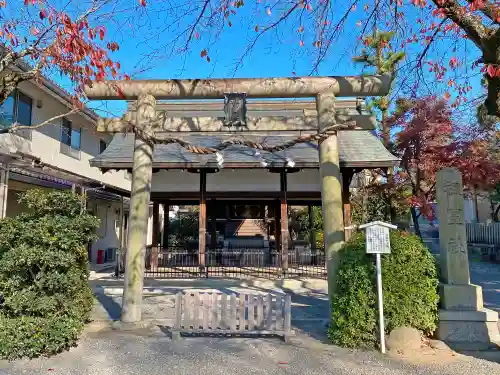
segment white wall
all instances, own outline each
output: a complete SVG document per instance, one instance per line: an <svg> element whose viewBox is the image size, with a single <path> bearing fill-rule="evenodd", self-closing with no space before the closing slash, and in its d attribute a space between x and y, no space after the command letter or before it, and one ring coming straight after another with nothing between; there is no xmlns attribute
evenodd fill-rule
<svg viewBox="0 0 500 375"><path fill-rule="evenodd" d="M277 173L270 173L265 170L231 170L223 169L217 173L207 174L207 184L206 188L207 192L280 192L280 175Z"/></svg>
<svg viewBox="0 0 500 375"><path fill-rule="evenodd" d="M224 169L216 173L211 173L207 174L207 184L206 188L208 192L247 192L251 191L268 192L280 192L280 176L276 173L271 173L265 170L238 170ZM163 170L153 175L152 186L152 192L198 192L200 187L199 182L199 174L176 170ZM295 192L320 192L320 183L319 170L315 169L306 169L295 173L291 173L287 175L288 183L287 181L288 191Z"/></svg>
<svg viewBox="0 0 500 375"><path fill-rule="evenodd" d="M287 174L287 190L291 192L317 192L321 191L319 169L305 169L295 173L291 173Z"/></svg>
<svg viewBox="0 0 500 375"><path fill-rule="evenodd" d="M0 135L0 146L13 146L19 150L41 158L42 162L79 175L96 180L109 185L124 189L130 190L130 181L125 179L125 171L101 173L99 169L90 167L89 160L99 154L99 140L103 139L109 144L112 136L104 134L98 134L95 130L95 125L81 114L74 114L68 117L75 127L81 128L81 143L80 160L60 153L61 127L62 119L54 120L52 125L44 126L31 131L31 140L19 136L9 135ZM32 114L32 125L36 125L55 116L69 112L70 109L48 93L30 82L24 82L19 86L19 90L33 99ZM41 100L42 108L37 108L37 100Z"/></svg>
<svg viewBox="0 0 500 375"><path fill-rule="evenodd" d="M199 174L178 170L162 170L153 174L152 183L152 192L198 192L200 188Z"/></svg>
<svg viewBox="0 0 500 375"><path fill-rule="evenodd" d="M120 216L119 211L121 206L121 202L115 202L99 200L89 201L88 206L100 220L100 226L97 231L98 239L92 244L91 259L90 258L91 263L97 263L97 254L98 250L105 250L108 248L119 248L119 222Z"/></svg>

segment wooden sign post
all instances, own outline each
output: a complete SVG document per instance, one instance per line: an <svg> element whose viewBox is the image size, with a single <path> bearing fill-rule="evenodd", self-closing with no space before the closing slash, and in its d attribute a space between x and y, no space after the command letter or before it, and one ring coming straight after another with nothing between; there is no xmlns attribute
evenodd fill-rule
<svg viewBox="0 0 500 375"><path fill-rule="evenodd" d="M359 226L360 229L365 229L366 233L366 254L376 254L376 270L377 292L378 297L379 319L380 343L381 352L385 354L385 330L383 306L382 276L381 269L381 254L390 254L390 244L389 229L396 229L398 226L378 221L376 221Z"/></svg>

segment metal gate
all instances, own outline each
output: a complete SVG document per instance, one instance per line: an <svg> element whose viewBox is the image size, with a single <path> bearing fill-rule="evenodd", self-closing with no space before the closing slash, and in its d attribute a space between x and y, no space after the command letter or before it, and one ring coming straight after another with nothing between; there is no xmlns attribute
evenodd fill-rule
<svg viewBox="0 0 500 375"><path fill-rule="evenodd" d="M145 277L177 279L194 278L239 278L256 277L273 279L282 278L305 277L326 279L325 253L323 249L310 250L306 249L295 250L291 249L288 252L288 264L284 266L284 262L280 252L266 248L207 249L205 253L201 253L198 249L190 249L182 247L148 247L146 251L145 264Z"/></svg>

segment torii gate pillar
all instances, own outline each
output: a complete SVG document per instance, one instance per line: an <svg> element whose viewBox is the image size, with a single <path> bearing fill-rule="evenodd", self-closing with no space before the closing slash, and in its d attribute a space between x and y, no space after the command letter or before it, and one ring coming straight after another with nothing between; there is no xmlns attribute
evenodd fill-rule
<svg viewBox="0 0 500 375"><path fill-rule="evenodd" d="M121 315L121 321L125 323L134 323L142 320L142 299L146 249L152 174L153 146L136 133L134 146L131 193L129 225L128 230L124 287ZM156 113L155 106L156 102L155 97L147 95L140 95L137 101L137 108L136 127L141 128L147 126L155 119Z"/></svg>
<svg viewBox="0 0 500 375"><path fill-rule="evenodd" d="M338 257L338 253L344 242L344 230L342 196L342 183L339 162L339 155L337 135L335 134L323 141L319 146L320 179L321 189L324 238L328 284L328 290L330 299L336 287L336 274L339 261ZM319 131L336 123L335 114L335 95L331 93L318 94L316 98Z"/></svg>

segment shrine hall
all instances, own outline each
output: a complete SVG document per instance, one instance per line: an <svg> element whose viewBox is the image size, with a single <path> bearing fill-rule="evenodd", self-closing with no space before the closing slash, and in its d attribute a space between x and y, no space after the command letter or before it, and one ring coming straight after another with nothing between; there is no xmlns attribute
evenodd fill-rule
<svg viewBox="0 0 500 375"><path fill-rule="evenodd" d="M270 153L239 145L234 145L212 154L199 154L190 152L176 143L155 145L153 152L153 171L150 198L153 203L153 240L146 252L146 276L177 278L206 277L238 277L249 275L268 277L296 276L326 277L325 254L324 248L316 244L315 235L311 232L308 241L293 241L290 237L288 221L289 206L307 206L310 214L312 206L321 206L319 147L317 142L303 142L277 152ZM244 119L237 124L225 121L228 115L225 102L220 100L158 101L155 107L167 115L163 130L157 136L176 137L199 147L215 147L223 141L235 138L250 140L256 144L281 145L301 136L318 132L316 104L314 100L259 100L244 100ZM393 167L398 161L383 145L373 130L342 130L337 132L339 160L342 183L342 207L344 219L345 237L349 237L351 231L350 188L354 175L366 169ZM169 206L198 205L198 240L196 246L180 248L169 243ZM133 170L134 133L116 134L103 153L91 160L91 165L104 170ZM358 122L375 121L360 99L337 100L335 109L345 117ZM159 208L163 204L164 220L160 223ZM135 102L129 102L129 112L135 112Z"/></svg>

